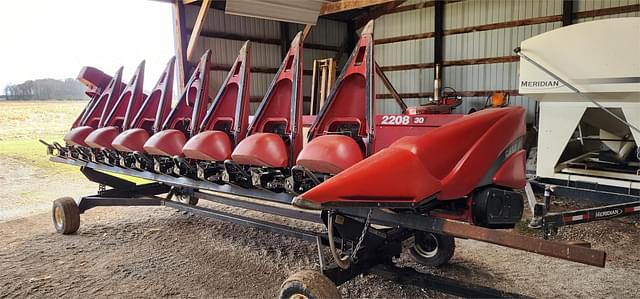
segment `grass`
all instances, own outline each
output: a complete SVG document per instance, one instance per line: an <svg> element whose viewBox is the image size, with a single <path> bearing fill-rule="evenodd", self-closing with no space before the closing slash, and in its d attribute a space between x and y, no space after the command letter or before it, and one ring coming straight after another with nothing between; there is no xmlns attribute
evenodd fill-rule
<svg viewBox="0 0 640 299"><path fill-rule="evenodd" d="M41 139L48 142L58 141L63 145L62 139L75 119L81 112L87 101L0 101L0 157L7 157L18 160L37 168L48 174L61 174L74 177L81 178L82 174L78 171L78 167L57 163L49 162L45 146L37 140ZM138 183L148 182L141 179L118 175L120 177Z"/></svg>

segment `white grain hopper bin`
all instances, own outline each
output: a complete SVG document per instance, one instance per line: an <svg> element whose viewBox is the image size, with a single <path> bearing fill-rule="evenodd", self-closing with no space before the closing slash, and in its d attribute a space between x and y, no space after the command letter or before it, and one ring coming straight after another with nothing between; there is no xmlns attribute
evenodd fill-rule
<svg viewBox="0 0 640 299"><path fill-rule="evenodd" d="M519 93L539 101L539 129L536 174L539 178L560 181L565 183L586 182L602 191L608 187L632 189L640 189L640 167L638 145L640 138L640 90L640 17L599 20L576 24L547 32L521 42Z"/></svg>

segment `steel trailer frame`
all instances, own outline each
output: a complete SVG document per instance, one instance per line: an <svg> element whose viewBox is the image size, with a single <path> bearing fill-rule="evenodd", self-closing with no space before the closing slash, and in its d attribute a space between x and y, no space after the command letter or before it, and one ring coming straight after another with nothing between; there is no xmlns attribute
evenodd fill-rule
<svg viewBox="0 0 640 299"><path fill-rule="evenodd" d="M559 227L603 220L609 220L615 218L640 214L640 195L636 189L627 189L609 186L604 186L588 182L575 182L552 179L546 179L534 178L529 181L535 194L542 194L544 198L543 203L536 203L533 213L532 226L540 226L543 230L543 236L547 239L556 234L557 234ZM553 196L584 200L603 205L594 207L574 210L554 212L550 211L551 206L550 204Z"/></svg>
<svg viewBox="0 0 640 299"><path fill-rule="evenodd" d="M397 281L467 297L520 297L517 295L473 285L463 286L458 282L393 266L392 259L400 255L403 241L411 238L416 231L447 235L458 238L471 239L595 266L604 267L606 252L562 242L545 240L424 215L377 209L351 208L332 211L350 223L344 240L355 240L352 235L360 235L361 231L366 232L365 245L356 255L357 263L352 263L348 269L328 265L324 255L323 246L329 246L330 239L326 233L305 230L290 226L229 213L199 206L190 205L172 200L174 195L186 195L224 205L325 225L328 212L307 211L295 208L291 204L293 197L285 193L276 193L255 189L249 189L180 177L112 166L51 155L50 161L78 166L86 177L100 186L97 194L83 197L77 203L79 212L83 213L92 208L102 206L166 206L202 216L252 227L317 243L322 273L337 286L361 274L372 273ZM138 185L108 173L120 174L147 179L154 182ZM368 216L371 224L383 225L385 228L364 227ZM343 242L338 238L333 238L336 244Z"/></svg>
<svg viewBox="0 0 640 299"><path fill-rule="evenodd" d="M450 279L416 271L412 269L394 266L392 259L401 253L401 244L397 241L364 251L361 255L359 263L345 271L337 266L328 266L323 248L328 245L329 239L326 233L300 229L294 227L225 212L210 208L199 207L170 200L175 187L162 183L157 182L138 185L111 175L86 167L82 167L81 171L89 180L113 189L100 188L98 194L82 197L78 204L79 213L83 213L95 207L126 206L165 206L205 217L256 228L273 233L289 236L317 244L321 270L323 274L338 286L362 274L374 274L401 284L412 285L463 297L486 298L524 298L524 296L477 285L465 283ZM192 191L191 195L215 203L251 210L322 224L320 214L316 213L284 208L260 203L235 200L213 194L197 191ZM394 237L402 237L407 231L395 230ZM161 194L169 194L166 198L160 197Z"/></svg>

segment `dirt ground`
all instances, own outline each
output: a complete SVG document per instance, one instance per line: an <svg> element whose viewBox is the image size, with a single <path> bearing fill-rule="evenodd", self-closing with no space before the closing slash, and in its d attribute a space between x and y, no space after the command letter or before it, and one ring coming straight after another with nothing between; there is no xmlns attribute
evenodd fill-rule
<svg viewBox="0 0 640 299"><path fill-rule="evenodd" d="M46 166L0 148L0 265L0 298L158 297L200 298L221 297L244 298L274 298L283 279L298 270L319 268L315 244L250 228L195 216L162 207L126 208L95 208L82 215L80 231L74 235L64 236L54 233L49 212L52 199L63 196L77 197L95 192L96 186L86 181L75 171L59 171L58 166ZM634 298L640 295L640 241L638 217L580 225L561 229L557 239L589 241L596 248L606 250L608 255L606 268L593 267L468 240L457 240L456 252L449 265L436 269L425 268L416 264L405 254L395 263L423 271L533 297L580 297ZM372 275L357 278L339 288L344 298L380 298L451 297L440 293L409 286L402 286ZM556 208L574 207L576 203L562 202ZM201 201L200 205L221 209L219 205ZM0 147L8 140L14 140L0 135ZM244 213L241 209L227 209L231 212ZM285 221L278 217L269 217L275 221ZM304 224L289 220L289 224Z"/></svg>

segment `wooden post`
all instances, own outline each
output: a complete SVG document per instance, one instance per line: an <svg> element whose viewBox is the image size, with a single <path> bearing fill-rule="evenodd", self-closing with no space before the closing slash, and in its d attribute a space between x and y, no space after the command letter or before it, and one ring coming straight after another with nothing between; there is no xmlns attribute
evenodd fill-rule
<svg viewBox="0 0 640 299"><path fill-rule="evenodd" d="M184 89L188 75L189 64L187 58L187 38L185 20L185 10L183 0L176 0L173 11L174 23L174 33L176 58L178 70L177 75L180 92Z"/></svg>
<svg viewBox="0 0 640 299"><path fill-rule="evenodd" d="M187 48L187 61L191 61L193 59L193 55L196 44L200 36L200 34L204 25L203 25L209 10L210 4L210 0L203 0L196 20L191 34Z"/></svg>
<svg viewBox="0 0 640 299"><path fill-rule="evenodd" d="M308 24L306 25L305 26L303 30L302 39L303 43L304 42L309 34L313 26Z"/></svg>
<svg viewBox="0 0 640 299"><path fill-rule="evenodd" d="M375 71L377 75L378 75L382 82L389 91L390 92L392 97L393 97L400 107L403 114L407 109L408 107L402 98L386 76L384 72L380 67L376 61L375 63Z"/></svg>

